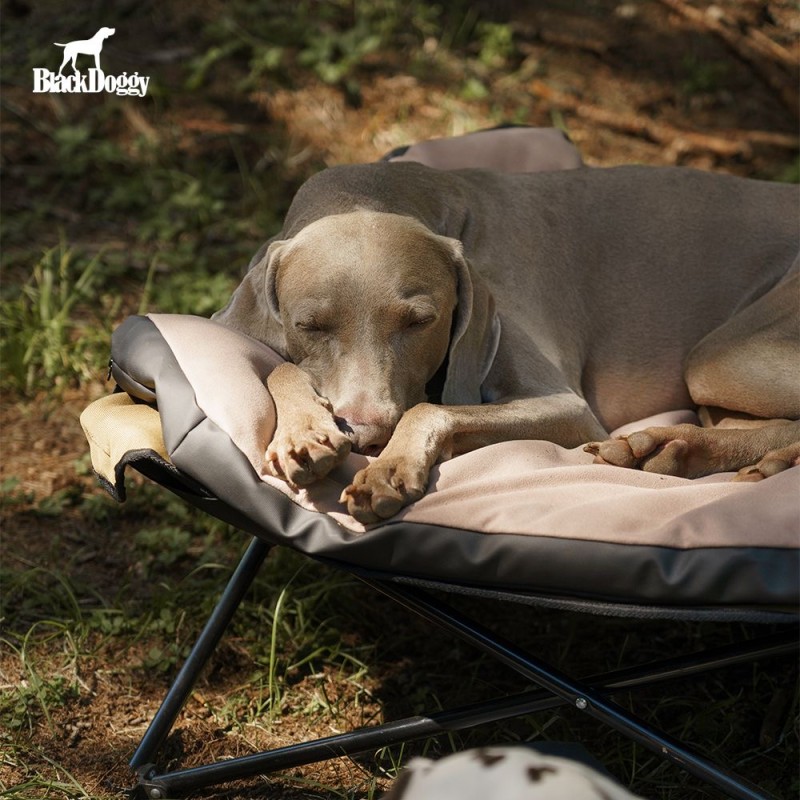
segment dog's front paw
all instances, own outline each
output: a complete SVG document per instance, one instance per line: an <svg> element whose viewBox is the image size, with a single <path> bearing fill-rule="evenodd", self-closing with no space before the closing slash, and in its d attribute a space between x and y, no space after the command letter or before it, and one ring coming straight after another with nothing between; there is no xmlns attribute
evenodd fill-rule
<svg viewBox="0 0 800 800"><path fill-rule="evenodd" d="M426 491L429 472L429 466L404 457L396 459L382 456L356 474L351 485L344 490L340 498L340 502L347 505L348 513L361 523L366 524L377 522L395 515L405 506L419 499Z"/></svg>
<svg viewBox="0 0 800 800"><path fill-rule="evenodd" d="M800 441L784 448L769 451L756 464L741 468L732 480L736 481L751 482L759 481L796 466L800 466Z"/></svg>
<svg viewBox="0 0 800 800"><path fill-rule="evenodd" d="M595 463L638 469L648 472L690 478L706 474L714 469L709 469L703 429L693 425L683 424L670 427L652 427L617 438L588 443L583 449L595 456Z"/></svg>
<svg viewBox="0 0 800 800"><path fill-rule="evenodd" d="M293 417L282 424L280 419L273 439L266 451L266 468L269 473L295 487L308 485L325 476L349 454L351 447L350 439L339 429L331 415L306 413Z"/></svg>

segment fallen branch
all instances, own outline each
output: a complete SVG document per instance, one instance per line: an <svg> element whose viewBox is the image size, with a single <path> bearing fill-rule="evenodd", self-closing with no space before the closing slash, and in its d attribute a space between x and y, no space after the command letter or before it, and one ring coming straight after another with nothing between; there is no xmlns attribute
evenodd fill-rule
<svg viewBox="0 0 800 800"><path fill-rule="evenodd" d="M547 45L568 49L574 49L586 51L603 58L608 54L609 46L604 42L599 40L582 38L565 33L541 29L538 33L538 38Z"/></svg>
<svg viewBox="0 0 800 800"><path fill-rule="evenodd" d="M726 131L721 134L706 134L689 131L633 114L620 113L585 102L574 96L554 89L538 79L529 85L529 91L535 96L555 106L569 110L585 120L616 130L646 139L665 146L671 159L675 161L688 152L708 152L724 158L752 159L754 146L766 146L794 150L800 147L800 138L793 135L762 131Z"/></svg>
<svg viewBox="0 0 800 800"><path fill-rule="evenodd" d="M661 0L662 3L683 16L720 36L736 53L746 60L751 57L745 50L756 50L761 57L771 59L790 71L797 71L798 67L797 61L787 49L771 39L758 29L749 26L743 31L736 20L732 20L721 7L713 5L703 10L695 8L681 0Z"/></svg>
<svg viewBox="0 0 800 800"><path fill-rule="evenodd" d="M756 28L748 28L747 34L753 46L757 47L765 53L772 57L773 60L782 65L791 74L797 74L799 69L797 60L789 50L771 39L760 30Z"/></svg>
<svg viewBox="0 0 800 800"><path fill-rule="evenodd" d="M743 34L718 6L712 6L705 10L700 10L680 0L661 0L661 3L682 16L718 36L735 55L749 64L765 83L778 95L789 110L796 116L800 116L800 99L797 88L800 77L800 68L790 52L756 29L749 29Z"/></svg>
<svg viewBox="0 0 800 800"><path fill-rule="evenodd" d="M607 56L610 49L609 44L603 40L573 35L566 31L555 30L546 18L544 24L532 25L520 24L515 27L523 37L537 40L545 44L561 48L578 50L588 52L602 58ZM522 43L521 50L527 55L537 51L533 46Z"/></svg>

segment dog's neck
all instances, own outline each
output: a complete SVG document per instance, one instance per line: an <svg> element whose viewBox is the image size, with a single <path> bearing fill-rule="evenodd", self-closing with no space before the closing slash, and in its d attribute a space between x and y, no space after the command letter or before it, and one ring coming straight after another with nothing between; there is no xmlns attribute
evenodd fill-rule
<svg viewBox="0 0 800 800"><path fill-rule="evenodd" d="M434 375L426 385L425 390L428 402L441 406L449 361L449 357L446 356Z"/></svg>

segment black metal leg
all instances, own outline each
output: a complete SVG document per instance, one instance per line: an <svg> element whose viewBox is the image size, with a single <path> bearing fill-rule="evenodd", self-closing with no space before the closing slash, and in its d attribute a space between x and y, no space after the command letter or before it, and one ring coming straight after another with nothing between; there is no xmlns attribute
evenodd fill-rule
<svg viewBox="0 0 800 800"><path fill-rule="evenodd" d="M292 768L342 756L350 756L420 739L551 709L565 704L565 700L542 688L506 697L498 698L424 716L418 716L352 731L347 733L279 748L253 755L153 776L140 784L147 798L160 798L230 781ZM645 687L677 677L684 677L735 664L752 662L755 658L781 655L796 651L796 637L793 632L763 638L756 642L719 648L710 658L700 654L692 654L656 664L624 669L586 678L585 682L598 691L612 693L617 690Z"/></svg>
<svg viewBox="0 0 800 800"><path fill-rule="evenodd" d="M447 605L419 590L361 578L367 583L413 611L492 655L569 704L603 722L725 792L728 796L742 800L769 800L762 790L740 777L719 767L689 750L680 743L630 713L584 682L578 682L556 669L521 651Z"/></svg>
<svg viewBox="0 0 800 800"><path fill-rule="evenodd" d="M420 615L486 651L544 688L423 716L413 717L244 757L158 775L152 764L199 676L262 565L271 546L255 537L238 565L211 616L131 760L130 765L139 772L139 788L145 797L156 800L181 792L343 756L376 750L384 747L569 704L583 710L723 790L728 796L750 800L768 800L767 796L746 781L715 766L607 699L614 691L650 685L668 679L794 651L798 644L795 630L758 641L721 648L711 654L702 653L674 658L657 664L612 672L576 681L503 640L445 604L418 590L380 581L362 580Z"/></svg>
<svg viewBox="0 0 800 800"><path fill-rule="evenodd" d="M169 734L177 717L190 694L201 672L214 650L262 565L271 546L265 542L254 537L229 581L217 605L177 676L129 763L134 770L146 771L153 761L157 751Z"/></svg>
<svg viewBox="0 0 800 800"><path fill-rule="evenodd" d="M393 745L542 711L564 705L568 700L542 688L510 696L492 699L425 716L417 716L238 758L168 773L144 775L139 785L145 797L155 799L222 783L314 763L332 758L373 751ZM796 633L791 631L750 642L719 648L712 653L689 654L657 663L584 678L581 682L597 693L610 694L619 690L648 686L677 677L685 677L710 670L794 652L797 646ZM750 793L749 797L764 797Z"/></svg>

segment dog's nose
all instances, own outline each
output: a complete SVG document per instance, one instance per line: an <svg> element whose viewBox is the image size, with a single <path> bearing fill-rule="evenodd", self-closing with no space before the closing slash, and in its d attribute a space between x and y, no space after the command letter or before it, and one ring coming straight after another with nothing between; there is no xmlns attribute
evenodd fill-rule
<svg viewBox="0 0 800 800"><path fill-rule="evenodd" d="M373 426L355 426L353 430L353 450L358 453L370 456L376 456L380 454L388 442L391 435L391 429L384 428Z"/></svg>
<svg viewBox="0 0 800 800"><path fill-rule="evenodd" d="M338 426L352 441L352 451L363 455L376 456L380 454L391 437L392 427L384 425L362 423L349 420L341 416L336 416L335 420Z"/></svg>

